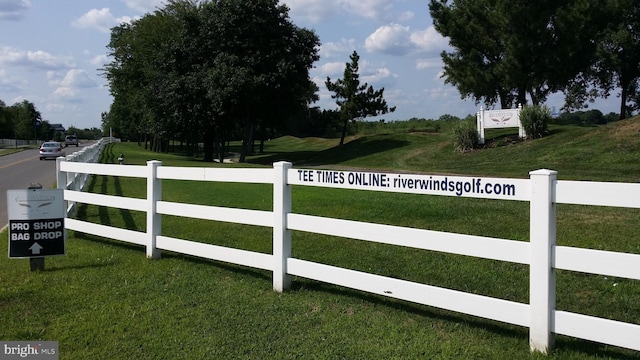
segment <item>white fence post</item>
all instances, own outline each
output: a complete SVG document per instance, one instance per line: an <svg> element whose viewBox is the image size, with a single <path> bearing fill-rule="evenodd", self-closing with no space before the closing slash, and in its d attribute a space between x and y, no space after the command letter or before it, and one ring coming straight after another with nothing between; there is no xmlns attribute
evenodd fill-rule
<svg viewBox="0 0 640 360"><path fill-rule="evenodd" d="M66 189L77 191L77 174L70 172L66 172L66 177L64 185ZM75 216L76 208L76 203L73 201L67 201L67 213L69 217ZM75 160L74 155L69 155L64 157L64 161L74 162Z"/></svg>
<svg viewBox="0 0 640 360"><path fill-rule="evenodd" d="M57 189L63 189L63 193L66 188L66 173L61 171L61 163L66 160L65 159L64 157L57 157L56 160L56 180L57 184L56 185ZM69 215L69 211L68 202L64 202L65 210L65 218L70 216ZM65 239L66 237L66 226L65 228Z"/></svg>
<svg viewBox="0 0 640 360"><path fill-rule="evenodd" d="M276 162L274 166L273 201L273 214L274 218L273 233L273 258L274 262L273 275L273 287L274 291L281 292L290 288L291 282L291 276L287 274L286 260L291 257L291 231L287 229L286 218L287 220L287 214L291 212L292 204L292 200L291 185L287 184L287 171L292 168L292 164L288 162Z"/></svg>
<svg viewBox="0 0 640 360"><path fill-rule="evenodd" d="M482 106L476 116L476 123L478 134L478 142L479 144L483 144L485 143L484 130L484 109Z"/></svg>
<svg viewBox="0 0 640 360"><path fill-rule="evenodd" d="M530 215L530 345L530 350L546 353L553 348L555 339L552 330L553 318L556 302L556 278L555 271L552 267L552 255L556 240L556 217L555 188L557 180L557 171L542 169L530 172L531 188Z"/></svg>
<svg viewBox="0 0 640 360"><path fill-rule="evenodd" d="M60 170L61 166L61 163L66 160L65 159L64 157L57 157L56 160L56 173L57 189L66 189L66 173L65 173Z"/></svg>
<svg viewBox="0 0 640 360"><path fill-rule="evenodd" d="M521 139L525 139L527 136L526 132L522 124L520 116L521 116L522 111L523 107L521 103L518 106L518 116L519 134L519 138Z"/></svg>
<svg viewBox="0 0 640 360"><path fill-rule="evenodd" d="M160 258L160 252L156 247L156 239L161 233L161 215L157 213L157 202L161 200L162 196L162 184L161 180L157 178L157 168L163 163L160 161L155 160L146 162L148 171L147 176L147 219L146 223L147 243L146 252L147 258L156 259Z"/></svg>

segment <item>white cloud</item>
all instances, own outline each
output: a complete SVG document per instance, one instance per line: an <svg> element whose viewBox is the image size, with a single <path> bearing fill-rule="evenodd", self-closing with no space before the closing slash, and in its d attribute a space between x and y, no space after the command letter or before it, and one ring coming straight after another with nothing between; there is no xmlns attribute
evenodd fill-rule
<svg viewBox="0 0 640 360"><path fill-rule="evenodd" d="M98 87L97 83L94 80L90 78L86 71L81 69L71 69L64 74L65 75L53 72L48 72L47 76L50 85L56 87L53 93L55 99L73 102L81 101L83 99L82 94L82 89L89 89Z"/></svg>
<svg viewBox="0 0 640 360"><path fill-rule="evenodd" d="M418 59L416 62L416 69L421 70L433 68L440 68L444 65L443 64L440 58L440 57L436 57L432 58Z"/></svg>
<svg viewBox="0 0 640 360"><path fill-rule="evenodd" d="M69 101L77 101L81 93L77 90L69 87L59 87L54 91L53 96L56 98L63 99Z"/></svg>
<svg viewBox="0 0 640 360"><path fill-rule="evenodd" d="M367 83L369 85L373 85L374 89L378 89L382 87L386 89L393 87L397 84L398 75L393 73L385 66L375 66L366 62L362 62L360 72L360 78L361 84Z"/></svg>
<svg viewBox="0 0 640 360"><path fill-rule="evenodd" d="M61 112L65 110L65 106L61 104L57 103L48 103L45 108L46 108L47 112Z"/></svg>
<svg viewBox="0 0 640 360"><path fill-rule="evenodd" d="M316 72L320 74L320 75L329 76L339 74L343 74L345 67L345 62L329 62L331 63L326 63L317 68Z"/></svg>
<svg viewBox="0 0 640 360"><path fill-rule="evenodd" d="M280 2L287 5L290 9L290 16L293 17L300 18L315 24L340 13L341 9L340 0L285 0Z"/></svg>
<svg viewBox="0 0 640 360"><path fill-rule="evenodd" d="M110 62L109 57L105 54L101 55L99 55L94 57L90 59L90 63L95 66L99 67L103 67L106 64Z"/></svg>
<svg viewBox="0 0 640 360"><path fill-rule="evenodd" d="M39 50L35 51L28 51L4 46L0 48L0 64L18 66L32 66L44 69L57 69L70 68L76 66L73 58L69 56L55 56L44 51Z"/></svg>
<svg viewBox="0 0 640 360"><path fill-rule="evenodd" d="M118 18L114 17L111 13L109 8L103 8L101 9L91 9L76 20L72 22L72 26L79 28L94 28L104 33L109 33L111 28L123 23L129 23L134 19L127 16Z"/></svg>
<svg viewBox="0 0 640 360"><path fill-rule="evenodd" d="M429 98L439 100L450 100L452 99L459 100L460 98L459 92L455 88L448 86L444 86L440 87L437 87L426 90Z"/></svg>
<svg viewBox="0 0 640 360"><path fill-rule="evenodd" d="M4 92L5 93L17 92L25 86L27 85L26 80L16 78L9 75L6 69L0 69L0 93Z"/></svg>
<svg viewBox="0 0 640 360"><path fill-rule="evenodd" d="M339 57L344 57L344 56L352 53L356 48L356 43L355 39L351 39L341 38L339 42L328 42L321 45L320 49L319 54L322 59L329 59Z"/></svg>
<svg viewBox="0 0 640 360"><path fill-rule="evenodd" d="M397 14L393 12L393 0L280 0L290 8L290 14L292 18L299 18L310 22L316 24L338 15L345 13L358 16L367 19L371 19L379 21L388 21L394 18L407 20L413 17L412 13L407 11Z"/></svg>
<svg viewBox="0 0 640 360"><path fill-rule="evenodd" d="M405 55L411 51L414 47L410 40L410 27L397 24L391 24L389 25L381 26L365 40L365 47L368 52L379 52L394 55Z"/></svg>
<svg viewBox="0 0 640 360"><path fill-rule="evenodd" d="M31 4L29 0L0 0L0 20L19 20L25 17L25 13L31 8Z"/></svg>
<svg viewBox="0 0 640 360"><path fill-rule="evenodd" d="M63 87L86 88L91 88L97 86L96 82L90 78L85 70L79 69L70 69L60 83Z"/></svg>
<svg viewBox="0 0 640 360"><path fill-rule="evenodd" d="M354 14L358 14L366 18L379 20L383 20L387 19L391 13L392 5L392 0L345 0L346 7L350 12Z"/></svg>
<svg viewBox="0 0 640 360"><path fill-rule="evenodd" d="M425 30L412 32L410 36L410 41L418 48L425 53L436 53L438 54L442 51L448 48L448 40L441 35L432 25Z"/></svg>
<svg viewBox="0 0 640 360"><path fill-rule="evenodd" d="M415 13L411 11L407 11L400 13L398 16L398 20L399 22L403 22L411 20L414 18L415 18Z"/></svg>
<svg viewBox="0 0 640 360"><path fill-rule="evenodd" d="M368 52L378 52L392 55L401 56L409 54L418 54L437 55L448 46L447 40L440 35L432 26L424 30L412 31L409 26L403 26L392 22L391 24L382 26L375 30L365 41L365 47Z"/></svg>
<svg viewBox="0 0 640 360"><path fill-rule="evenodd" d="M130 8L138 11L144 13L148 12L152 12L159 8L163 8L166 2L167 1L161 0L122 0L122 2L126 4L126 6Z"/></svg>

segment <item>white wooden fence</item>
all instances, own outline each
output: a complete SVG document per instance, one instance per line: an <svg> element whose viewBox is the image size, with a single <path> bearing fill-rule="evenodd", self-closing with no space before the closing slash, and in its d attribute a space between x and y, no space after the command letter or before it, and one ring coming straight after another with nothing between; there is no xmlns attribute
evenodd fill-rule
<svg viewBox="0 0 640 360"><path fill-rule="evenodd" d="M70 172L62 172L60 169L60 165L62 161L84 163L95 163L99 160L103 150L107 145L120 140L112 137L105 137L107 138L102 138L97 142L89 146L86 146L79 150L65 157L61 157L57 159L56 168L57 180L58 188L62 188L77 191L83 191L90 178L90 174L86 172L80 172L76 173ZM67 214L73 214L75 210L75 202L68 202Z"/></svg>
<svg viewBox="0 0 640 360"><path fill-rule="evenodd" d="M555 309L555 270L560 269L640 280L640 254L620 253L562 246L556 246L556 204L572 204L640 208L640 184L568 181L558 181L556 172L548 170L532 171L529 179L481 178L295 169L287 162L275 163L273 169L204 168L167 167L156 161L149 161L145 166L67 162L61 157L58 161L59 188L64 188L64 200L146 212L146 232L128 230L67 218L65 224L67 229L146 246L147 257L158 258L163 250L272 271L274 290L280 292L290 287L291 276L298 276L385 296L522 326L530 328L530 348L544 353L554 346L554 334L562 334L640 351L640 325L568 312ZM530 201L530 241L526 242L384 225L292 213L292 186L320 186L352 189L524 201ZM361 272L293 258L291 250L291 230L308 232L524 264L530 266L530 303L520 303ZM273 184L273 211L265 211L206 206L163 201L161 188L163 179ZM273 252L268 254L224 247L164 236L161 232L161 215L167 215L271 227L273 231ZM69 179L75 179L79 173L140 178L147 178L147 198L140 199L81 192Z"/></svg>

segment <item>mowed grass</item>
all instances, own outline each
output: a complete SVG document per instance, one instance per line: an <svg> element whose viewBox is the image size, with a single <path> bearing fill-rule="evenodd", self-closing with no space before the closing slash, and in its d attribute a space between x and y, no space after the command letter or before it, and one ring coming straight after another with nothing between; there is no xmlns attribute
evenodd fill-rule
<svg viewBox="0 0 640 360"><path fill-rule="evenodd" d="M0 260L0 340L59 340L61 359L220 359L235 358L258 359L485 359L547 358L539 354L529 354L528 329L294 277L291 291L274 293L269 272L165 252L160 260L146 260L143 247L71 231L65 256L47 258L45 272L29 272L28 260ZM154 158L169 166L219 166L223 167L270 166L272 161L289 160L297 167L345 168L526 178L529 171L544 167L559 171L559 178L636 182L639 175L638 132L634 120L593 128L567 126L552 128L553 134L545 139L495 146L465 154L454 154L449 133L389 133L356 138L339 148L336 139L302 139L285 137L266 142L265 153L249 157L249 164L210 164L176 154L153 154L131 143L116 144L105 151L104 162L115 163L119 153L124 153L128 164L142 165ZM298 213L528 241L529 225L529 203L295 187L293 209ZM298 232L293 233L293 256L332 265L525 303L529 302L527 266ZM640 254L640 210L562 205L558 207L558 244ZM557 309L640 324L640 281L558 271ZM163 200L263 210L272 209L272 186L262 185L173 181L163 181ZM271 229L163 216L163 235L271 254ZM637 352L560 336L550 359L640 358ZM76 216L88 221L141 231L145 231L145 214L112 208L81 205ZM145 197L145 180L97 175L88 191L132 197ZM7 251L6 231L0 240L0 251ZM504 133L487 134L499 139Z"/></svg>

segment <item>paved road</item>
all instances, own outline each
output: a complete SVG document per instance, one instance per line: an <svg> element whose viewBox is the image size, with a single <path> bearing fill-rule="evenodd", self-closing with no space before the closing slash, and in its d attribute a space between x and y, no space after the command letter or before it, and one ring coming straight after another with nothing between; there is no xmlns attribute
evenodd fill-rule
<svg viewBox="0 0 640 360"><path fill-rule="evenodd" d="M56 175L55 173L56 163L55 159L39 160L39 154L38 149L28 149L17 153L0 156L0 229L7 225L8 221L6 191L12 189L26 189L33 183L40 183L44 189L56 188ZM65 150L66 154L68 155L82 148L70 147Z"/></svg>

